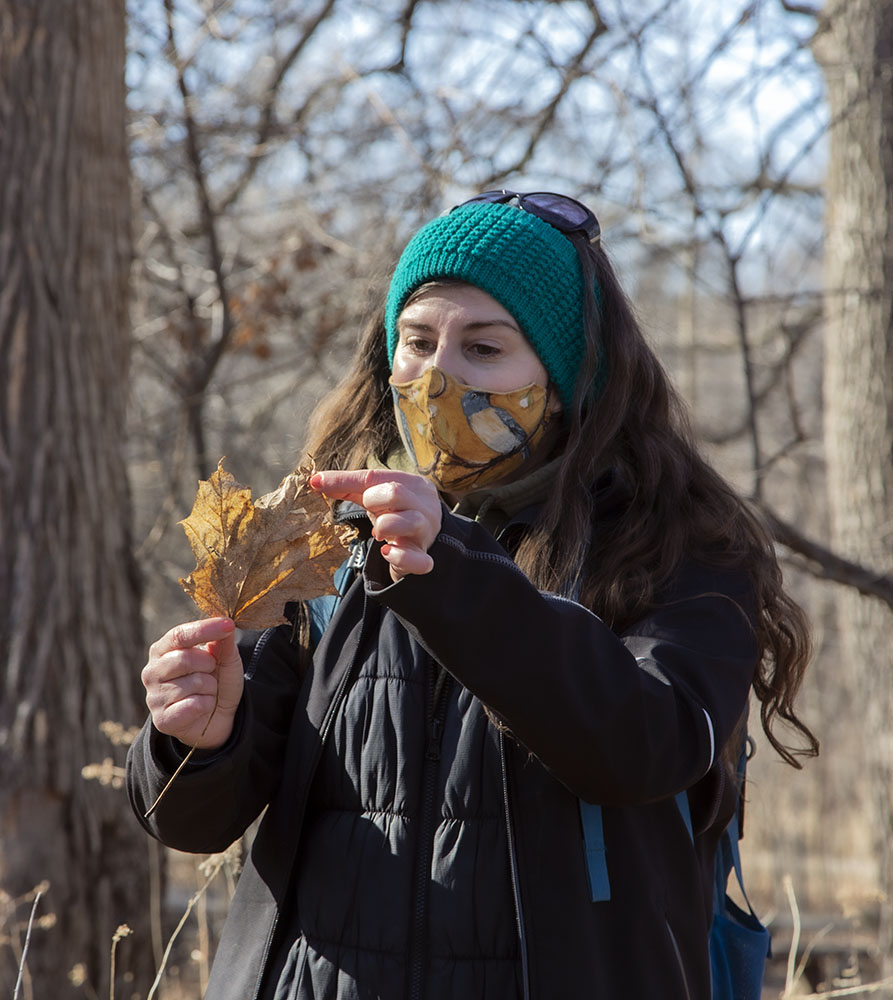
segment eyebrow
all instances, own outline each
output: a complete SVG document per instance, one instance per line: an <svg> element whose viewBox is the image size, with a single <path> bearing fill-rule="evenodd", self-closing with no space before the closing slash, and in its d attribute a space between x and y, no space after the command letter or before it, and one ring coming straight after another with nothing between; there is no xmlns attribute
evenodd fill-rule
<svg viewBox="0 0 893 1000"><path fill-rule="evenodd" d="M468 331L475 331L495 327L505 327L523 335L519 326L512 319L505 319L479 320L466 323L461 329ZM398 330L409 329L426 332L433 332L434 328L431 324L416 320L401 318L397 322Z"/></svg>

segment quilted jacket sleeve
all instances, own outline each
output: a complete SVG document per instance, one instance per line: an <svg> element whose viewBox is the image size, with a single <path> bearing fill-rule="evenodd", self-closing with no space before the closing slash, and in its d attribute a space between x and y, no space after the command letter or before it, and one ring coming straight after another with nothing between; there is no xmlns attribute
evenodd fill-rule
<svg viewBox="0 0 893 1000"><path fill-rule="evenodd" d="M431 549L433 572L391 583L384 561L374 546L366 567L366 592L399 615L408 630L452 674L505 722L514 736L580 799L607 804L643 803L660 799L689 787L703 777L746 706L758 653L753 627L754 602L749 580L740 572L687 565L653 611L621 637L583 606L537 590L485 528L466 519L445 513L442 530Z"/></svg>
<svg viewBox="0 0 893 1000"><path fill-rule="evenodd" d="M126 785L133 809L145 829L168 846L187 852L208 853L224 850L245 831L267 804L279 780L289 728L302 679L298 652L290 641L291 626L280 626L239 644L246 667L246 685L233 733L227 744L217 750L194 755L165 793L149 820L144 817L186 754L183 746L154 728L149 718L128 753Z"/></svg>

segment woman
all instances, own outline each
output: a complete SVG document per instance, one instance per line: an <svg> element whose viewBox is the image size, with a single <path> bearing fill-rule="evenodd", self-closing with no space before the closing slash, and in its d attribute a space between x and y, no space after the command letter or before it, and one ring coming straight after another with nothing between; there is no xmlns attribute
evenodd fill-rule
<svg viewBox="0 0 893 1000"><path fill-rule="evenodd" d="M669 381L643 338L599 241L598 223L586 206L557 194L487 192L427 224L410 242L396 266L385 308L364 334L351 371L314 416L308 448L322 470L312 481L369 542L355 547L356 573L308 664L308 608L297 609L294 626L245 637L237 653L232 622L216 618L175 628L153 646L143 675L151 717L130 754L128 788L141 818L193 743L200 748L145 826L162 841L183 851L210 852L226 848L267 807L228 918L206 996L212 1000L333 998L709 998L708 943L714 850L739 794L725 759L736 756L752 687L769 740L788 763L818 747L792 706L809 655L805 618L783 589L769 536L745 504L697 454ZM772 726L780 717L806 740L801 751L783 745ZM582 832L595 803L603 843L595 851ZM674 798L686 789L693 837ZM200 736L216 696L219 705L208 731Z"/></svg>

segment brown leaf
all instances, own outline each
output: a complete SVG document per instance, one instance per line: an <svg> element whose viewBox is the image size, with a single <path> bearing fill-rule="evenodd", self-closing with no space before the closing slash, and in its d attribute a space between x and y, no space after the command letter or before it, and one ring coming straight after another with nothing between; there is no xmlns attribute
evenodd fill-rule
<svg viewBox="0 0 893 1000"><path fill-rule="evenodd" d="M191 515L182 522L197 562L195 570L180 583L205 616L228 616L241 628L259 629L285 622L284 604L334 592L333 575L346 556L346 544L353 531L332 522L327 501L307 484L315 469L305 466L284 478L278 489L252 503L250 490L237 482L223 467L222 459L210 480L200 482Z"/></svg>

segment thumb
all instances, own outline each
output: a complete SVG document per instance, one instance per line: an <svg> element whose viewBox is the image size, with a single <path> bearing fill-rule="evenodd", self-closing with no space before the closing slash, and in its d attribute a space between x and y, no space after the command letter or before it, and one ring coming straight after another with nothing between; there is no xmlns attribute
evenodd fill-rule
<svg viewBox="0 0 893 1000"><path fill-rule="evenodd" d="M223 638L209 644L209 650L217 661L218 695L218 707L225 710L234 710L240 701L244 684L244 669L242 660L236 644L235 633L233 632Z"/></svg>

